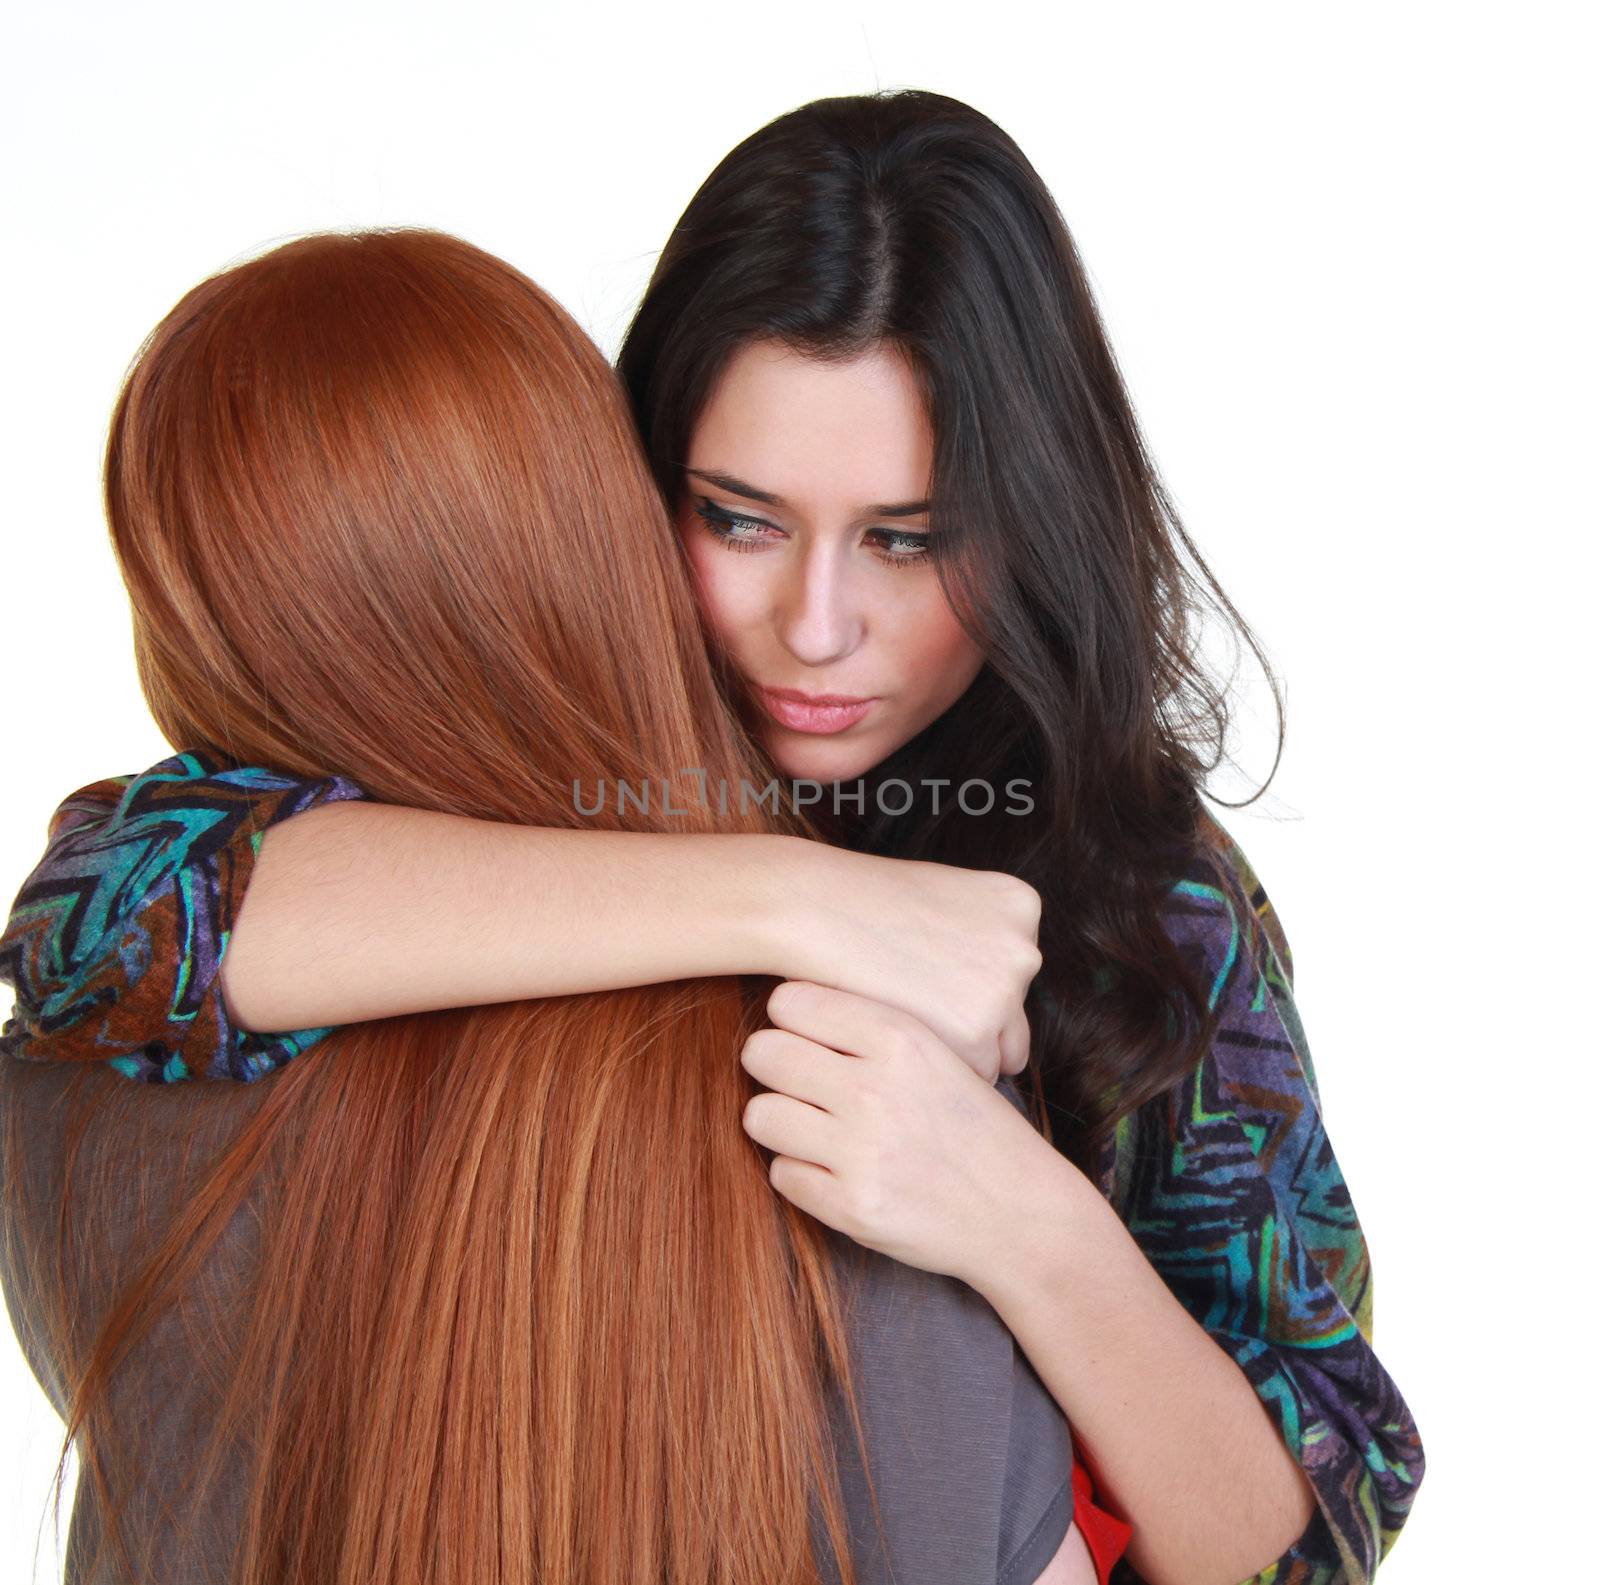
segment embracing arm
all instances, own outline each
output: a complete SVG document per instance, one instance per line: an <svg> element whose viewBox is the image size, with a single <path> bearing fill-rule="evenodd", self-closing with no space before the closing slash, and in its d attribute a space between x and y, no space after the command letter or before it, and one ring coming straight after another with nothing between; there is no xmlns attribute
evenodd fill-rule
<svg viewBox="0 0 1600 1585"><path fill-rule="evenodd" d="M763 834L602 832L536 828L376 803L346 777L294 777L187 753L78 789L56 809L44 857L18 891L0 947L0 975L17 989L16 1011L0 1032L4 1052L38 1060L104 1060L130 1078L163 1083L199 1075L250 1081L284 1064L343 1022L710 975L750 974L805 978L873 994L916 1013L989 1077L1001 1052L1018 1072L1028 1053L1022 998L1037 969L1038 895L1013 876L846 852L796 837Z"/></svg>
<svg viewBox="0 0 1600 1585"><path fill-rule="evenodd" d="M576 832L520 826L378 803L345 777L299 778L188 753L78 789L53 814L45 856L17 893L0 947L0 975L18 991L16 1010L0 1034L9 1054L44 1060L107 1060L127 1076L161 1083L200 1074L249 1081L283 1064L339 1024L418 1011L625 986L694 975L768 972L790 887L783 862L816 845L770 835Z"/></svg>

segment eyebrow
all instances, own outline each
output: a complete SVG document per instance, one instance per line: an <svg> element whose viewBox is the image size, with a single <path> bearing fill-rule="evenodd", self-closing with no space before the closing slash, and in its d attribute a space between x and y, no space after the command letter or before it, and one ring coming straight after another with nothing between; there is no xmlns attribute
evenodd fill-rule
<svg viewBox="0 0 1600 1585"><path fill-rule="evenodd" d="M787 509L788 503L780 496L720 471L686 468L686 473L704 480L731 494L781 509ZM872 505L867 508L865 515L876 517L904 518L918 515L930 510L930 500Z"/></svg>

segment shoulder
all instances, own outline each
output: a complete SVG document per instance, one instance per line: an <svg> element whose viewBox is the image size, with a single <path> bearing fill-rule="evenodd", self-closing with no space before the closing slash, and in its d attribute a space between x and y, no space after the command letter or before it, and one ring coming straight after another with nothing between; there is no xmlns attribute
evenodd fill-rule
<svg viewBox="0 0 1600 1585"><path fill-rule="evenodd" d="M1292 958L1284 922L1242 844L1208 811L1204 811L1186 870L1166 894L1162 909L1163 927L1196 971L1205 979L1210 1006L1220 1019L1216 1055L1222 1069L1248 1069L1250 1083L1259 1082L1265 1067L1291 1074L1316 1097L1316 1080L1309 1045L1294 996Z"/></svg>
<svg viewBox="0 0 1600 1585"><path fill-rule="evenodd" d="M1245 950L1269 978L1279 981L1286 990L1293 988L1293 960L1284 924L1263 883L1241 844L1210 810L1202 807L1194 851L1189 868L1169 899L1175 912L1213 916L1238 930Z"/></svg>

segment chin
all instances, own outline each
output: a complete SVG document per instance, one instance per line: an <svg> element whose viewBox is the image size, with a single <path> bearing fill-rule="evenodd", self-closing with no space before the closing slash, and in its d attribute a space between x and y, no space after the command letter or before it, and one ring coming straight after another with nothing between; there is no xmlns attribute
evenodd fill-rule
<svg viewBox="0 0 1600 1585"><path fill-rule="evenodd" d="M824 784L853 781L862 776L885 758L889 750L876 741L851 743L844 740L847 736L808 738L802 735L784 732L780 741L770 738L764 745L768 754L782 776L791 780L812 780Z"/></svg>

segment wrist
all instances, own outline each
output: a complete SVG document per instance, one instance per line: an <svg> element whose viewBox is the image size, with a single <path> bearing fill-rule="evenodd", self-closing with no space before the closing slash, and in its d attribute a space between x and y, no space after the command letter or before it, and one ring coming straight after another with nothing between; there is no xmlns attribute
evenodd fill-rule
<svg viewBox="0 0 1600 1585"><path fill-rule="evenodd" d="M713 837L719 862L712 887L713 916L722 942L718 954L725 973L791 977L794 934L792 898L795 858L789 849L798 839L776 834L744 833Z"/></svg>
<svg viewBox="0 0 1600 1585"><path fill-rule="evenodd" d="M819 864L832 852L825 844L801 837L774 834L755 834L734 839L751 845L748 856L740 854L743 884L729 887L735 899L735 927L744 945L745 971L785 979L807 979L816 977L815 918L811 897Z"/></svg>
<svg viewBox="0 0 1600 1585"><path fill-rule="evenodd" d="M1028 1132L1014 1156L1014 1173L1003 1186L1002 1204L991 1224L994 1234L983 1246L975 1268L962 1277L1004 1317L1036 1301L1040 1293L1069 1294L1081 1286L1079 1263L1083 1234L1099 1217L1116 1216L1087 1177L1019 1116Z"/></svg>

